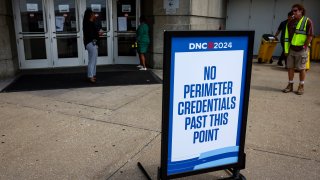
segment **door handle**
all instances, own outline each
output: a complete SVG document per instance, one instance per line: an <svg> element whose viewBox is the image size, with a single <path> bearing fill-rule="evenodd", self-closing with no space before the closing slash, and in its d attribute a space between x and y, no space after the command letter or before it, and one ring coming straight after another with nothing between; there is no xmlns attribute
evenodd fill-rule
<svg viewBox="0 0 320 180"><path fill-rule="evenodd" d="M22 35L26 35L39 34L45 34L45 32L20 32L18 33Z"/></svg>
<svg viewBox="0 0 320 180"><path fill-rule="evenodd" d="M80 38L80 36L58 36L56 37L52 37L55 39L62 39L75 38Z"/></svg>
<svg viewBox="0 0 320 180"><path fill-rule="evenodd" d="M110 28L111 24L110 26L110 17L112 20L110 13L109 4L109 0L107 0L106 4L107 2L106 7L107 5L107 15L108 13L107 22L108 22L107 24L108 28L107 26L107 32L110 32L111 29Z"/></svg>
<svg viewBox="0 0 320 180"><path fill-rule="evenodd" d="M18 38L22 40L23 39L48 39L48 37L40 36L30 36L26 37Z"/></svg>
<svg viewBox="0 0 320 180"><path fill-rule="evenodd" d="M70 33L75 34L76 34L80 32L81 31L68 31L70 32L66 31L68 32L60 31L62 32L51 32L54 34L72 34Z"/></svg>
<svg viewBox="0 0 320 180"><path fill-rule="evenodd" d="M131 37L135 38L137 36L134 34L125 34L119 33L114 37Z"/></svg>

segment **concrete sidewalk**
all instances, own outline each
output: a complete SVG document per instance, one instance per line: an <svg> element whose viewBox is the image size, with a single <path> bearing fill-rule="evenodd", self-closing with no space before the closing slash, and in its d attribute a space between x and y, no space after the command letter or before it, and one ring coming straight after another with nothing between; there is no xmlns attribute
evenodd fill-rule
<svg viewBox="0 0 320 180"><path fill-rule="evenodd" d="M160 165L162 85L158 85L115 86L22 92L8 93L0 93L0 179L109 179L134 180L145 179L143 175L138 168L137 162L141 162L152 176L156 178L157 167ZM320 63L312 63L305 84L305 94L301 96L291 93L285 94L280 91L287 85L287 74L285 70L275 65L254 63L253 67L246 144L247 163L246 169L241 172L249 179L305 179L315 180L320 179L320 77ZM229 176L224 170L211 173L188 177L182 179L216 179ZM162 70L153 71L162 78ZM298 73L294 80L298 83Z"/></svg>

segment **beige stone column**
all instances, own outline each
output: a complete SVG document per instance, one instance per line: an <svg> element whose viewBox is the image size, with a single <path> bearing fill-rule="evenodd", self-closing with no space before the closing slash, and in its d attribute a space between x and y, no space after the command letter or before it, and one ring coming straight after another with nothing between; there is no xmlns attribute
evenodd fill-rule
<svg viewBox="0 0 320 180"><path fill-rule="evenodd" d="M217 30L220 28L224 29L226 18L226 0L179 0L179 8L177 8L175 12L167 12L164 8L164 0L153 0L153 16L152 33L151 56L150 66L154 68L161 69L163 64L163 31L166 30Z"/></svg>
<svg viewBox="0 0 320 180"><path fill-rule="evenodd" d="M0 3L0 79L5 79L3 78L14 76L17 71L18 64L15 39L15 33L13 24L12 7L11 0L1 0Z"/></svg>

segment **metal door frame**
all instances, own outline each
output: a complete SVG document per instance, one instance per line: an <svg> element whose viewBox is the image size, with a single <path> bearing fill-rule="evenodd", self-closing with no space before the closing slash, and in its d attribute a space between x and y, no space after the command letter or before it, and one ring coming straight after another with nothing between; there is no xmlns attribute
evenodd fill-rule
<svg viewBox="0 0 320 180"><path fill-rule="evenodd" d="M84 61L81 61L83 56L83 54L81 48L83 46L82 39L80 35L81 30L80 25L82 21L82 18L80 18L80 5L79 0L74 0L75 5L76 21L76 27L78 28L76 32L75 33L71 35L67 33L57 34L55 26L56 26L55 17L54 0L49 0L51 1L47 1L47 4L50 9L49 12L49 21L51 24L51 36L50 36L52 44L52 49L53 67L62 67L79 66L84 65ZM58 55L58 48L57 39L59 38L63 39L64 38L76 38L77 40L77 45L78 57L66 58L59 58Z"/></svg>
<svg viewBox="0 0 320 180"><path fill-rule="evenodd" d="M129 33L125 32L123 33L119 33L117 30L118 26L117 17L117 4L116 0L112 0L113 4L112 3L112 7L114 10L112 14L112 16L113 22L112 20L113 28L113 45L114 63L117 64L139 64L139 58L137 54L135 55L137 56L118 56L118 39L119 35L128 36L136 36L135 33L136 32ZM136 29L138 28L139 22L139 18L141 13L141 9L140 0L135 0L136 6Z"/></svg>
<svg viewBox="0 0 320 180"><path fill-rule="evenodd" d="M55 23L54 0L42 0L43 20L45 29L44 33L39 33L27 34L22 32L22 26L20 10L20 0L13 0L12 2L17 47L19 63L19 69L26 69L48 68L63 67L76 67L88 65L88 56L83 43L82 21L86 7L86 1L82 0L75 0L75 5L77 10L78 32L76 32L78 49L78 57L74 58L58 58L57 36L55 27ZM117 31L117 0L106 0L107 16L106 21L107 19L108 28L104 35L104 36L108 37L107 44L108 42L108 56L104 56L98 57L97 65L118 64L138 64L139 60L138 56L118 56L118 37L119 33ZM46 59L26 60L25 55L25 49L23 39L25 38L45 38L46 54ZM135 0L136 6L136 28L138 27L140 14L140 0ZM134 31L131 35L135 35Z"/></svg>
<svg viewBox="0 0 320 180"><path fill-rule="evenodd" d="M48 15L48 11L46 6L46 0L42 0L43 19L44 27L44 33L34 33L22 32L22 23L21 18L20 1L18 0L13 0L12 2L14 21L16 37L17 48L19 63L19 67L20 69L24 69L43 68L52 67L53 63L52 58L50 35L51 29L49 24L47 20ZM46 59L28 60L26 60L24 42L23 40L27 38L35 39L40 38L38 39L45 38L46 54Z"/></svg>

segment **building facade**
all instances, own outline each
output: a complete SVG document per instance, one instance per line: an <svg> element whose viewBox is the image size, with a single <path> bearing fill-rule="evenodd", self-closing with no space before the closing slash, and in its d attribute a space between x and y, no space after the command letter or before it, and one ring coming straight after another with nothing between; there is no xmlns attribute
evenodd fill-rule
<svg viewBox="0 0 320 180"><path fill-rule="evenodd" d="M7 78L5 77L13 76L17 73L18 69L18 58L16 48L14 28L11 1L7 0L3 1L0 1L0 79Z"/></svg>
<svg viewBox="0 0 320 180"><path fill-rule="evenodd" d="M163 60L163 31L168 30L256 30L255 47L255 53L259 46L261 34L274 33L281 20L286 17L286 13L295 2L291 0L278 1L262 0L187 0L70 0L5 0L0 2L0 78L11 76L24 69L77 67L86 66L88 62L87 53L83 45L82 22L85 9L89 8L93 10L98 20L97 23L103 33L99 47L98 65L125 64L138 64L139 60L133 45L135 41L135 31L139 24L139 16L145 15L149 25L151 42L147 56L147 65L153 68L162 68ZM319 15L314 8L320 7L318 2L310 0L301 0L297 3L303 3L311 14L311 19L319 21ZM317 26L315 32L320 32Z"/></svg>
<svg viewBox="0 0 320 180"><path fill-rule="evenodd" d="M236 29L241 30L245 30L250 29L255 31L254 54L258 54L259 46L261 42L261 38L263 34L275 34L279 25L283 21L287 18L287 13L291 10L291 6L297 3L303 4L306 10L306 15L312 19L314 26L314 31L315 35L320 35L320 12L319 14L320 1L308 0L247 0L228 0L227 5L227 10L226 27L228 30L232 30ZM280 56L282 50L280 44L274 52L274 56Z"/></svg>

